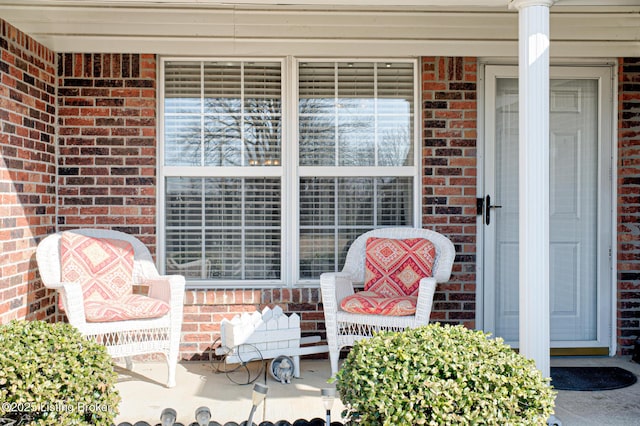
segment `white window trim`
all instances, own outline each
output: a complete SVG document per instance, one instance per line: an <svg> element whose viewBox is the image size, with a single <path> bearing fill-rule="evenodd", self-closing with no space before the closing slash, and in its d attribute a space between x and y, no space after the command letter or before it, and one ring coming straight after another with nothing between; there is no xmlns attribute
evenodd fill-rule
<svg viewBox="0 0 640 426"><path fill-rule="evenodd" d="M421 136L422 116L422 105L419 62L417 58L343 58L271 57L180 57L166 56L158 59L157 134L157 186L156 221L157 229L156 262L161 273L165 273L166 260L165 255L165 177L220 177L239 176L280 177L282 194L281 201L281 249L282 267L280 280L225 280L200 280L186 284L188 288L285 288L318 287L319 279L310 280L299 279L299 208L293 208L299 205L298 182L300 177L308 176L347 177L369 176L373 177L392 176L413 177L413 222L415 227L422 227L422 140ZM164 103L165 83L164 64L171 61L191 61L280 62L282 67L282 139L281 166L256 169L244 167L185 167L164 165ZM414 82L413 134L414 144L413 166L401 167L374 166L344 168L337 176L335 167L312 167L298 166L298 66L300 62L348 62L404 62L413 64Z"/></svg>

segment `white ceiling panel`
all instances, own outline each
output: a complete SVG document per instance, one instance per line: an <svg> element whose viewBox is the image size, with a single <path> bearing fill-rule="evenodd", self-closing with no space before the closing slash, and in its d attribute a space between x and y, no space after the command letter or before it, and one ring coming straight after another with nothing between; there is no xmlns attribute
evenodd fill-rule
<svg viewBox="0 0 640 426"><path fill-rule="evenodd" d="M152 53L168 55L240 55L413 56L434 55L511 57L517 55L518 12L508 8L508 0L405 0L393 1L371 0L283 0L253 0L229 2L210 0L105 0L101 1L35 0L0 0L0 17L56 52L105 52ZM559 0L551 9L551 55L557 57L591 57L640 56L640 0Z"/></svg>

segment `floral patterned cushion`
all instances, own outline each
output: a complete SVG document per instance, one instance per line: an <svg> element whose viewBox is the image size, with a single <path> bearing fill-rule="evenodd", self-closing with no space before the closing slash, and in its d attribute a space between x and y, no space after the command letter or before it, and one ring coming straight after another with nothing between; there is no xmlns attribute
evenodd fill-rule
<svg viewBox="0 0 640 426"><path fill-rule="evenodd" d="M88 322L104 322L119 321L135 319L156 318L165 315L169 310L169 305L164 301L141 295L132 294L116 299L101 301L87 301L85 304L85 315Z"/></svg>
<svg viewBox="0 0 640 426"><path fill-rule="evenodd" d="M61 278L63 282L77 282L82 286L84 300L100 301L116 299L132 293L133 265L134 253L132 245L125 241L116 239L96 238L70 232L66 232L61 239Z"/></svg>
<svg viewBox="0 0 640 426"><path fill-rule="evenodd" d="M91 237L71 232L67 232L62 235L61 242L61 278L63 282L75 282L82 286L86 320L92 322L103 322L147 318L155 318L165 315L169 309L168 304L161 300L150 298L146 296L132 294L133 282L134 250L131 244L123 240Z"/></svg>
<svg viewBox="0 0 640 426"><path fill-rule="evenodd" d="M436 253L435 246L429 240L421 238L397 239L370 237L366 243L365 266L365 279L364 290L371 291L386 297L405 296L412 296L417 295L420 279L431 276Z"/></svg>
<svg viewBox="0 0 640 426"><path fill-rule="evenodd" d="M417 296L406 296L386 297L370 291L361 291L346 297L341 301L340 308L348 313L402 316L414 315L416 310Z"/></svg>

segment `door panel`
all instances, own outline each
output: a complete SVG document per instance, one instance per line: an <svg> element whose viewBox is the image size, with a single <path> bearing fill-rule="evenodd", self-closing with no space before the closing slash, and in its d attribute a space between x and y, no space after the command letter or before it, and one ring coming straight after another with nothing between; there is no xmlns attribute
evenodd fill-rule
<svg viewBox="0 0 640 426"><path fill-rule="evenodd" d="M551 68L550 91L550 303L552 347L608 346L610 333L610 301L609 258L600 256L608 252L611 232L605 232L611 219L610 204L610 183L602 171L607 170L610 160L609 149L602 139L610 125L603 108L602 98L607 92L604 88L611 84L609 68ZM490 224L483 226L485 309L484 328L517 347L518 340L518 225L518 87L516 67L486 67L486 133L484 175L485 191L500 208L492 210Z"/></svg>
<svg viewBox="0 0 640 426"><path fill-rule="evenodd" d="M597 233L598 153L598 79L552 79L550 89L550 259L551 284L550 291L552 341L585 341L597 339L597 249L598 237Z"/></svg>

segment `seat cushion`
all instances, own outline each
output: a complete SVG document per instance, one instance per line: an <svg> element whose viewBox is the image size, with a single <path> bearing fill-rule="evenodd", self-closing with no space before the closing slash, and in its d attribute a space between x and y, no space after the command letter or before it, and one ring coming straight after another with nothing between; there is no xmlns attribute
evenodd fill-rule
<svg viewBox="0 0 640 426"><path fill-rule="evenodd" d="M380 238L372 237L366 241L365 266L365 277L364 290L373 292L387 297L404 296L413 296L417 295L420 279L432 276L432 270L436 254L435 246L429 240L421 238L403 239Z"/></svg>
<svg viewBox="0 0 640 426"><path fill-rule="evenodd" d="M341 301L340 305L341 309L349 313L362 314L401 316L405 316L414 315L416 310L417 296L404 296L386 297L377 293L368 291L362 291L346 297Z"/></svg>
<svg viewBox="0 0 640 426"><path fill-rule="evenodd" d="M83 296L85 300L101 301L115 299L132 294L133 277L134 250L131 244L123 240L91 237L71 232L64 232L61 239L61 278L63 282L77 282L82 286Z"/></svg>
<svg viewBox="0 0 640 426"><path fill-rule="evenodd" d="M103 301L87 301L85 304L85 315L88 322L108 322L129 320L136 319L144 319L155 318L163 316L169 311L169 305L165 302L161 300L152 298L142 295L131 294L120 298Z"/></svg>

